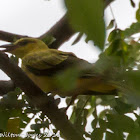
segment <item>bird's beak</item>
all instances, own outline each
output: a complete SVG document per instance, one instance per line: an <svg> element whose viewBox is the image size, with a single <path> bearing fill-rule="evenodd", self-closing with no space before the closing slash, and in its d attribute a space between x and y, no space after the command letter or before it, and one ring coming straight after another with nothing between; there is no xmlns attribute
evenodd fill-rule
<svg viewBox="0 0 140 140"><path fill-rule="evenodd" d="M1 45L0 48L4 48L4 50L0 50L0 51L4 52L8 52L12 51L18 47L18 45L11 44L7 44L5 45Z"/></svg>

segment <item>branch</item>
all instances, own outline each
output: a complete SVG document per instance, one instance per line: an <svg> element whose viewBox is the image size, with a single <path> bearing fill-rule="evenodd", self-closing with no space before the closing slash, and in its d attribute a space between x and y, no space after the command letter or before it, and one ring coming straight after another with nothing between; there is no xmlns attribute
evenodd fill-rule
<svg viewBox="0 0 140 140"><path fill-rule="evenodd" d="M43 113L47 115L52 122L56 127L57 129L61 131L61 132L65 137L66 139L75 140L73 139L83 140L83 139L82 135L78 132L67 118L67 117L64 112L61 112L56 105L54 99L45 95L43 91L34 84L18 66L9 59L7 55L1 52L0 53L0 69L2 69L11 79L16 85L18 87L22 89L30 99L36 107L38 107Z"/></svg>
<svg viewBox="0 0 140 140"><path fill-rule="evenodd" d="M56 39L56 41L52 43L49 47L52 48L56 48L56 49L71 37L74 33L74 32L71 28L68 22L68 20L66 16L66 13L51 29L44 34L39 37L41 39L43 39L49 35L51 35L55 37ZM18 39L28 37L28 36L21 35L10 33L4 31L0 31L0 40L1 40L9 42L13 42ZM5 89L4 91L4 87L6 87L6 85L9 87L5 81L2 85L2 81L1 80L0 89L0 95L7 94L5 93L10 90ZM105 8L112 2L115 0L105 0ZM13 88L14 90L14 87Z"/></svg>
<svg viewBox="0 0 140 140"><path fill-rule="evenodd" d="M71 37L73 37L71 36L75 33L70 26L68 22L66 14L51 28L51 29L44 34L37 38L42 39L43 39L49 36L53 36L56 40L48 47L52 48L57 49L57 48ZM3 31L0 31L0 40L6 41L9 42L13 42L21 38L30 37L28 36L27 36L16 34L11 33Z"/></svg>
<svg viewBox="0 0 140 140"><path fill-rule="evenodd" d="M51 44L50 44L49 48L51 48L58 49L61 45L72 37L75 33L75 31L74 31L69 23L67 15L67 13L51 28L51 29L39 37L39 39L43 39L50 35L54 37L56 40ZM115 0L104 0L105 4L105 8L112 2Z"/></svg>
<svg viewBox="0 0 140 140"><path fill-rule="evenodd" d="M42 39L48 36L49 35L53 36L56 40L48 47L52 48L57 49L57 48L69 39L70 39L71 36L72 38L72 34L73 36L75 32L74 31L71 27L69 23L67 18L67 14L65 14L51 29L41 36L38 38Z"/></svg>
<svg viewBox="0 0 140 140"><path fill-rule="evenodd" d="M0 40L8 42L14 42L19 39L22 38L28 37L29 36L25 36L16 34L3 31L0 31Z"/></svg>
<svg viewBox="0 0 140 140"><path fill-rule="evenodd" d="M61 46L62 44L73 36L75 32L74 31L71 27L68 21L67 17L66 13L51 29L44 34L37 38L42 39L43 39L48 36L51 35L54 37L55 37L56 40L48 47L52 48L56 48L55 49L59 48L60 44ZM26 36L17 34L9 33L4 31L0 31L0 40L1 40L9 42L13 42L18 39L28 37L30 36ZM105 2L105 8L112 2L115 0L104 0Z"/></svg>

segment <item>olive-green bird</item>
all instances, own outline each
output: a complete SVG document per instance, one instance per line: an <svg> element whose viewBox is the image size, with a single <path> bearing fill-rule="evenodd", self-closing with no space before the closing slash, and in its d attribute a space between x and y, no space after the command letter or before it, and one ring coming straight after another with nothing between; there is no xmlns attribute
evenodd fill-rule
<svg viewBox="0 0 140 140"><path fill-rule="evenodd" d="M7 48L4 51L15 55L22 60L22 65L21 67L24 72L28 75L33 82L45 92L50 92L55 95L59 95L64 97L67 96L73 96L91 94L96 94L100 93L104 94L109 93L115 90L116 88L109 83L103 76L96 73L94 69L94 65L82 59L77 58L73 53L60 51L55 49L51 49L42 41L38 39L32 38L24 38L18 40L14 43L9 45L4 45L0 47L3 48Z"/></svg>

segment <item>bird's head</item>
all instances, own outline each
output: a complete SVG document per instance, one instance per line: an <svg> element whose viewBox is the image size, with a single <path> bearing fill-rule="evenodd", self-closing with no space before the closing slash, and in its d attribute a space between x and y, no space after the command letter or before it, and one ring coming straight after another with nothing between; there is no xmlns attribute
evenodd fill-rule
<svg viewBox="0 0 140 140"><path fill-rule="evenodd" d="M0 46L0 48L5 48L5 49L1 51L6 52L8 52L15 55L19 58L22 58L26 55L32 52L39 51L39 50L48 49L48 46L42 41L38 39L32 38L23 38L18 40L12 44L4 45Z"/></svg>

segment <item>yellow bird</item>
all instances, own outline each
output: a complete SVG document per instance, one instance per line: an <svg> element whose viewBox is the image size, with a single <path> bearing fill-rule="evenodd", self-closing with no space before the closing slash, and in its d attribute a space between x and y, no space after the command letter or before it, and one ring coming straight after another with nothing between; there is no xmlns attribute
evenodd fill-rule
<svg viewBox="0 0 140 140"><path fill-rule="evenodd" d="M42 41L38 39L32 38L23 38L18 40L14 43L9 45L4 45L0 47L2 48L6 48L4 51L15 55L22 60L22 65L21 67L24 72L28 75L33 82L45 92L50 92L54 95L59 95L63 97L67 96L71 96L95 94L107 94L114 91L116 88L109 83L102 75L97 74L94 69L94 65L82 59L77 58L73 53L60 51L55 49L51 49Z"/></svg>

